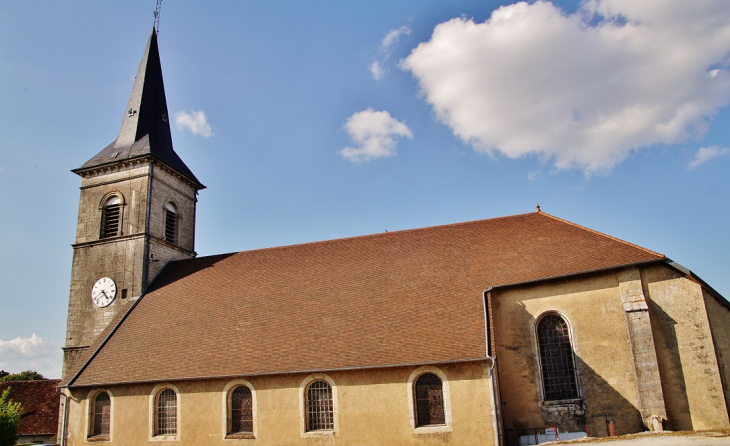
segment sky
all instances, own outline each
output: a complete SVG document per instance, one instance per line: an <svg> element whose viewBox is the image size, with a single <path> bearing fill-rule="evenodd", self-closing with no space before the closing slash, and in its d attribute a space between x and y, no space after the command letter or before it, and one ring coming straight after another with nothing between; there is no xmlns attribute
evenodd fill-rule
<svg viewBox="0 0 730 446"><path fill-rule="evenodd" d="M207 188L199 193L195 249L201 256L534 212L538 203L545 212L658 252L692 270L725 297L730 297L730 107L730 5L724 0L605 0L514 3L482 0L316 1L167 1L161 6L159 44L175 150ZM0 366L11 373L34 368L49 377L60 377L80 179L71 172L115 140L153 22L154 0L69 2L6 0L0 4L0 199Z"/></svg>

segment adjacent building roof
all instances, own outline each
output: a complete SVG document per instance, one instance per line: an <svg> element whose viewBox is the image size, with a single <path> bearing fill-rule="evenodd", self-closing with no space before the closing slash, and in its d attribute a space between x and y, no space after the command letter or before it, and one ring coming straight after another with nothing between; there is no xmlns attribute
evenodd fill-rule
<svg viewBox="0 0 730 446"><path fill-rule="evenodd" d="M56 435L58 428L60 398L55 389L59 385L60 380L49 379L47 380L23 381L16 381L0 382L0 393L10 387L10 399L15 402L21 402L24 411L17 434L22 435Z"/></svg>
<svg viewBox="0 0 730 446"><path fill-rule="evenodd" d="M62 385L83 386L114 383L171 380L372 367L473 360L487 357L483 292L490 286L545 279L665 259L662 255L542 213L538 212L501 218L176 261L170 262L132 309L110 325L91 350L96 353L86 366L78 369L90 356L84 357Z"/></svg>
<svg viewBox="0 0 730 446"><path fill-rule="evenodd" d="M165 91L155 29L153 28L140 65L117 139L80 167L72 171L78 173L88 169L144 156L151 156L166 164L197 185L199 189L205 188L173 149Z"/></svg>

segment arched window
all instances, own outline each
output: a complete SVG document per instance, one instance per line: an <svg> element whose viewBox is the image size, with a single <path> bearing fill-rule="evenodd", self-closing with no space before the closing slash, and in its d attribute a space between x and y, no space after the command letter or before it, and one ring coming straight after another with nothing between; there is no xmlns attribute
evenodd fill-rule
<svg viewBox="0 0 730 446"><path fill-rule="evenodd" d="M155 435L177 435L177 394L172 388L166 388L157 394L155 405Z"/></svg>
<svg viewBox="0 0 730 446"><path fill-rule="evenodd" d="M102 210L101 238L105 238L114 237L120 235L121 223L121 208L122 200L117 196L115 195L108 198L103 207Z"/></svg>
<svg viewBox="0 0 730 446"><path fill-rule="evenodd" d="M251 389L244 385L242 385L234 388L230 395L230 422L228 430L229 435L244 434L242 435L253 434L253 401Z"/></svg>
<svg viewBox="0 0 730 446"><path fill-rule="evenodd" d="M444 407L443 389L441 379L433 373L425 373L416 380L415 389L415 398L416 423L417 427L433 425L442 425L446 424Z"/></svg>
<svg viewBox="0 0 730 446"><path fill-rule="evenodd" d="M164 235L165 241L172 243L176 243L177 237L177 223L178 215L176 206L172 203L168 202L165 206L165 224Z"/></svg>
<svg viewBox="0 0 730 446"><path fill-rule="evenodd" d="M307 388L306 393L307 431L330 430L334 430L334 416L332 390L330 384L323 380L314 380Z"/></svg>
<svg viewBox="0 0 730 446"><path fill-rule="evenodd" d="M92 437L109 437L110 429L111 402L109 394L103 390L95 396L92 402L92 425L90 431Z"/></svg>
<svg viewBox="0 0 730 446"><path fill-rule="evenodd" d="M579 398L575 369L572 345L571 345L569 328L567 322L557 314L550 314L540 319L537 326L537 333L540 356L540 363L545 401Z"/></svg>

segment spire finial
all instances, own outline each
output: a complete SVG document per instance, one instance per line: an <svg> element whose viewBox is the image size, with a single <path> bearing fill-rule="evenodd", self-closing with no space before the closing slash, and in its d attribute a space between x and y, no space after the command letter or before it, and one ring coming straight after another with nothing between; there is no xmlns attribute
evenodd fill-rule
<svg viewBox="0 0 730 446"><path fill-rule="evenodd" d="M538 204L536 204L536 212L540 213L541 211L540 205Z"/></svg>
<svg viewBox="0 0 730 446"><path fill-rule="evenodd" d="M154 10L154 26L155 32L159 34L159 20L162 0L157 0L155 12Z"/></svg>

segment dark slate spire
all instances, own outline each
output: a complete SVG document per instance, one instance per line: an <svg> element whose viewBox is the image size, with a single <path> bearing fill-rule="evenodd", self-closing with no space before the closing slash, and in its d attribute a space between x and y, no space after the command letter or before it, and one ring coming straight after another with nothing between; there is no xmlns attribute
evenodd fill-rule
<svg viewBox="0 0 730 446"><path fill-rule="evenodd" d="M123 160L151 155L164 163L198 185L199 189L204 187L173 149L171 133L156 32L153 28L139 68L125 113L120 131L116 141L108 146L78 169L73 170L77 173L86 169L116 162Z"/></svg>

